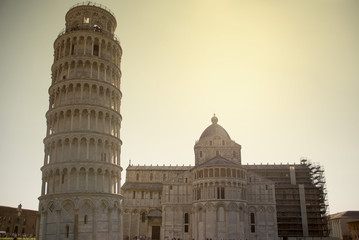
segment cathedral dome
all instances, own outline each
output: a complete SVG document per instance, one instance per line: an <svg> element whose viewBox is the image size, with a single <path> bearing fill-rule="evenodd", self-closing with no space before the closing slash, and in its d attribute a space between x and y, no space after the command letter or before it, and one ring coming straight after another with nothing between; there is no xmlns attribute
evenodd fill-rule
<svg viewBox="0 0 359 240"><path fill-rule="evenodd" d="M205 138L214 136L215 135L219 135L224 137L230 139L230 137L229 135L223 127L218 124L218 119L215 115L211 118L212 124L206 128L203 132L200 137L200 140Z"/></svg>

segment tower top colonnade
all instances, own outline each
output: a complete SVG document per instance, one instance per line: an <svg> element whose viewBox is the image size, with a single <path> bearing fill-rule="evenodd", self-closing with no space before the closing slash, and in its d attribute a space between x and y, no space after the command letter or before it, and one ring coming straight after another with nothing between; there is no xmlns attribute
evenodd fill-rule
<svg viewBox="0 0 359 240"><path fill-rule="evenodd" d="M66 33L74 31L85 30L91 30L95 32L100 32L112 38L119 43L118 37L114 34L117 24L114 13L105 6L103 5L91 2L83 2L74 5L70 8L65 17L66 23L66 27L59 32L58 37Z"/></svg>

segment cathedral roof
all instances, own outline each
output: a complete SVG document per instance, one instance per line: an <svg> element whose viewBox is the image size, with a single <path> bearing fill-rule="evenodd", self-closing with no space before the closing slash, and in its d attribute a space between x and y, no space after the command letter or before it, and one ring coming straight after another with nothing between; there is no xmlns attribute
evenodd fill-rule
<svg viewBox="0 0 359 240"><path fill-rule="evenodd" d="M206 128L203 132L200 137L200 140L209 137L211 137L215 135L219 135L224 137L230 139L230 137L226 130L221 126L218 123L218 119L215 115L211 118L212 124Z"/></svg>
<svg viewBox="0 0 359 240"><path fill-rule="evenodd" d="M209 167L216 166L233 167L241 167L241 165L233 162L219 155L209 160L204 163L197 166L195 168Z"/></svg>
<svg viewBox="0 0 359 240"><path fill-rule="evenodd" d="M343 211L345 212L341 212L333 214L329 215L330 219L343 218L359 218L359 211Z"/></svg>
<svg viewBox="0 0 359 240"><path fill-rule="evenodd" d="M125 182L122 187L122 189L127 190L154 190L161 191L162 189L162 184L160 183L133 183Z"/></svg>
<svg viewBox="0 0 359 240"><path fill-rule="evenodd" d="M167 166L163 165L164 166L155 166L149 165L151 166L141 165L129 165L126 170L156 170L161 171L165 170L180 171L186 171L192 169L192 166L177 166L179 165L171 166L172 165Z"/></svg>

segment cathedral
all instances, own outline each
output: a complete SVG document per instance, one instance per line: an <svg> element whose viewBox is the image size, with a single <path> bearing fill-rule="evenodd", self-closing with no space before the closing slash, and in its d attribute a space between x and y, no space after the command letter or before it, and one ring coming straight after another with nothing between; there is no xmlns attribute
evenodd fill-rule
<svg viewBox="0 0 359 240"><path fill-rule="evenodd" d="M154 239L231 239L235 240L246 239L277 239L277 226L275 192L275 183L249 171L241 165L241 146L231 139L225 129L218 124L218 118L214 115L211 120L212 124L205 129L194 146L195 156L195 166L128 166L126 173L126 181L122 187L123 195L123 232L126 239L131 239L135 236L150 236Z"/></svg>
<svg viewBox="0 0 359 240"><path fill-rule="evenodd" d="M241 156L241 145L232 140L226 130L218 124L218 117L212 116L210 125L203 131L194 147L195 159L195 166L160 166L156 165L144 166L129 165L126 170L126 180L122 187L123 199L122 209L123 213L123 229L124 239L132 239L137 237L166 240L178 239L219 240L264 240L285 239L289 236L293 239L305 239L301 237L324 237L328 235L326 214L325 194L323 178L323 171L321 167L302 160L300 164L242 165Z"/></svg>
<svg viewBox="0 0 359 240"><path fill-rule="evenodd" d="M262 240L320 238L328 236L325 180L322 168L303 159L299 164L268 164L253 165L243 164L241 156L241 145L235 142L220 124L217 116L212 116L210 125L203 131L194 147L195 166L135 166L130 164L127 168L125 183L120 187L122 170L120 158L121 149L120 130L122 118L120 113L121 97L121 64L122 48L114 32L117 25L114 13L102 5L88 2L74 5L65 15L66 25L54 42L54 61L52 67L52 80L49 90L49 108L46 114L47 130L44 142L44 157L42 170L42 184L36 232L37 240L57 240L61 239L84 240L128 240L137 239L170 240Z"/></svg>

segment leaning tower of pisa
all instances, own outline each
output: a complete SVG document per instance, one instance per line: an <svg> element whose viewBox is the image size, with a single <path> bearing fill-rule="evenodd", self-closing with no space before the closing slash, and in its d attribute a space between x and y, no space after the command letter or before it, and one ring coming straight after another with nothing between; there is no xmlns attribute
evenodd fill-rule
<svg viewBox="0 0 359 240"><path fill-rule="evenodd" d="M82 240L122 239L122 228L120 184L121 177L120 156L121 149L120 130L121 123L120 106L121 98L120 83L121 75L120 66L122 51L120 44L114 33L117 24L113 13L104 6L87 2L73 6L66 14L66 27L58 36L54 43L54 61L52 67L52 81L49 91L49 109L46 114L47 126L47 132L44 140L45 154L42 170L42 190L39 199L39 218L37 226L37 238L43 240L67 239Z"/></svg>

